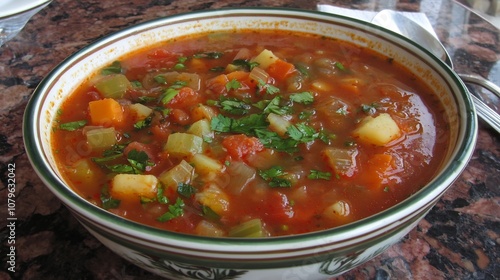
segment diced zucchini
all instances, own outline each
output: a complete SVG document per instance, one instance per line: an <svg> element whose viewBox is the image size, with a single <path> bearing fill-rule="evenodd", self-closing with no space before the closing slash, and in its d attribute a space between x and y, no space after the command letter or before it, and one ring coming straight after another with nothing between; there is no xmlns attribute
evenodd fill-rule
<svg viewBox="0 0 500 280"><path fill-rule="evenodd" d="M262 69L266 69L270 65L279 59L272 51L265 49L260 53L253 59L252 58L252 62L257 62Z"/></svg>
<svg viewBox="0 0 500 280"><path fill-rule="evenodd" d="M94 149L100 149L109 148L116 144L117 140L116 139L116 133L114 127L104 128L99 127L94 129L88 130L85 133L89 146Z"/></svg>
<svg viewBox="0 0 500 280"><path fill-rule="evenodd" d="M208 207L212 210L219 215L221 215L228 211L229 207L229 199L226 193L215 184L210 184L207 188L202 191L195 194L195 199L201 204Z"/></svg>
<svg viewBox="0 0 500 280"><path fill-rule="evenodd" d="M213 138L213 132L210 125L210 121L206 119L201 119L201 120L194 122L186 132L203 138Z"/></svg>
<svg viewBox="0 0 500 280"><path fill-rule="evenodd" d="M225 235L225 232L217 226L216 225L205 220L201 220L197 225L195 229L195 231L197 235L215 237L220 237Z"/></svg>
<svg viewBox="0 0 500 280"><path fill-rule="evenodd" d="M288 127L292 125L286 118L286 116L281 116L273 113L269 113L267 119L270 123L269 128L273 131L277 133L281 136L285 136Z"/></svg>
<svg viewBox="0 0 500 280"><path fill-rule="evenodd" d="M121 74L115 74L109 75L103 77L97 81L94 85L95 87L102 96L108 98L122 98L125 93L131 86L130 82L125 75Z"/></svg>
<svg viewBox="0 0 500 280"><path fill-rule="evenodd" d="M157 192L158 179L153 175L131 174L118 174L113 177L111 185L110 193L113 198L122 199L140 199L141 197L146 198L153 198L156 196Z"/></svg>
<svg viewBox="0 0 500 280"><path fill-rule="evenodd" d="M214 173L218 173L222 171L224 167L224 165L219 162L219 161L208 156L204 154L196 154L192 157L192 161L191 161L194 166L195 170L198 174L206 175L207 174Z"/></svg>
<svg viewBox="0 0 500 280"><path fill-rule="evenodd" d="M329 166L338 174L343 176L352 177L357 170L357 165L356 161L357 149L349 148L338 148L330 147L326 148L321 152L323 157L325 158Z"/></svg>
<svg viewBox="0 0 500 280"><path fill-rule="evenodd" d="M203 138L189 133L174 133L170 134L164 147L164 150L168 152L171 156L178 157L186 157L191 156L195 154L203 152Z"/></svg>
<svg viewBox="0 0 500 280"><path fill-rule="evenodd" d="M138 120L142 120L148 117L153 111L154 110L144 105L139 103L134 103L136 104L132 104L128 107L134 112L135 112Z"/></svg>
<svg viewBox="0 0 500 280"><path fill-rule="evenodd" d="M165 187L170 188L176 188L181 183L188 183L192 180L194 168L190 164L183 160L179 164L172 168L160 174L159 179L164 185Z"/></svg>
<svg viewBox="0 0 500 280"><path fill-rule="evenodd" d="M358 138L362 141L376 145L383 146L396 139L401 135L401 131L396 123L389 114L383 113L374 118L370 116L365 117L358 128L354 130L353 135Z"/></svg>
<svg viewBox="0 0 500 280"><path fill-rule="evenodd" d="M232 228L229 232L228 236L231 237L263 237L264 235L263 227L262 222L260 219L252 219Z"/></svg>

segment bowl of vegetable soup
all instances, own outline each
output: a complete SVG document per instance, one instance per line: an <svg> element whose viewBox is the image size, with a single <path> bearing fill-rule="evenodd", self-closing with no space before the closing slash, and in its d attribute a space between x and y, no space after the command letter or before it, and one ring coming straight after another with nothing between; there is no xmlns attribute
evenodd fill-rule
<svg viewBox="0 0 500 280"><path fill-rule="evenodd" d="M86 229L111 250L140 267L171 279L323 279L339 275L378 255L408 233L433 206L464 169L473 151L477 132L475 112L463 83L450 68L417 44L382 28L350 18L317 12L281 9L227 9L174 15L132 26L98 40L64 60L37 87L26 109L23 128L26 149L34 169L47 186L70 210Z"/></svg>

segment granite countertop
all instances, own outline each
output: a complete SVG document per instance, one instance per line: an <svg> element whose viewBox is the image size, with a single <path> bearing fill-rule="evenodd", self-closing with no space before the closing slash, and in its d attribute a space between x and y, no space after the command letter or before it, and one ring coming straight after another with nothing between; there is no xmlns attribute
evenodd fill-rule
<svg viewBox="0 0 500 280"><path fill-rule="evenodd" d="M377 11L386 8L426 13L437 34L452 55L457 72L479 74L500 85L500 31L461 5L449 0L435 1L416 0L396 1L368 0L364 1L248 0L174 1L137 0L133 1L72 0L54 0L51 4L34 16L21 33L0 48L0 163L1 189L0 216L2 264L0 279L158 279L157 277L125 261L102 245L83 228L55 196L51 194L34 172L24 151L21 126L24 109L33 90L46 74L66 57L91 42L109 33L140 22L181 12L228 7L259 6L274 6L315 9L316 4L330 4L343 7ZM468 167L425 218L401 241L376 258L343 275L340 279L494 279L500 277L500 136L480 121L477 146ZM8 227L7 210L8 178L15 177L15 207L16 227L14 232ZM9 243L14 233L16 261L14 274L9 271ZM498 110L500 103L489 94L479 92L486 101Z"/></svg>

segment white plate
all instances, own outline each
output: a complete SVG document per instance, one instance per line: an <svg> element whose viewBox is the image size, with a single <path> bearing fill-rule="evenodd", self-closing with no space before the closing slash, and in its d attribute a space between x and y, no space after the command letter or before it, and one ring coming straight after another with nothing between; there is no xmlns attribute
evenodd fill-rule
<svg viewBox="0 0 500 280"><path fill-rule="evenodd" d="M1 1L0 2L0 18L1 18L21 13L37 7L42 5L51 1L52 0L3 0Z"/></svg>

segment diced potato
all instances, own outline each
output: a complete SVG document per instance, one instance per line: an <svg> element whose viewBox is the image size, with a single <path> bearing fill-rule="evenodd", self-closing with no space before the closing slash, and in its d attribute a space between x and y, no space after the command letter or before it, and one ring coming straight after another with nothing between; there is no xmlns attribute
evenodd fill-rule
<svg viewBox="0 0 500 280"><path fill-rule="evenodd" d="M138 120L143 120L149 116L153 111L152 109L144 105L139 103L134 103L136 104L132 104L128 107L134 112L135 112Z"/></svg>
<svg viewBox="0 0 500 280"><path fill-rule="evenodd" d="M269 127L271 130L275 132L279 135L283 137L286 133L289 126L292 125L286 118L285 116L281 116L273 113L270 113L267 118L270 124Z"/></svg>
<svg viewBox="0 0 500 280"><path fill-rule="evenodd" d="M215 184L211 184L201 192L195 194L195 199L201 204L208 207L220 216L229 210L229 199L226 193Z"/></svg>
<svg viewBox="0 0 500 280"><path fill-rule="evenodd" d="M85 133L89 146L94 149L102 149L109 148L116 144L116 133L114 128L112 127L108 127L110 128L97 128L86 131Z"/></svg>
<svg viewBox="0 0 500 280"><path fill-rule="evenodd" d="M211 173L218 173L222 171L224 167L224 165L219 162L219 161L208 156L204 154L195 154L192 158L192 163L194 166L196 172L203 175Z"/></svg>
<svg viewBox="0 0 500 280"><path fill-rule="evenodd" d="M164 150L168 152L171 156L176 157L186 157L191 156L195 154L203 152L203 141L202 137L187 133L174 133L170 134L164 147Z"/></svg>
<svg viewBox="0 0 500 280"><path fill-rule="evenodd" d="M348 202L341 200L340 200L325 208L325 209L323 213L325 217L335 220L340 218L349 216L351 213L350 206Z"/></svg>
<svg viewBox="0 0 500 280"><path fill-rule="evenodd" d="M201 119L201 120L194 122L187 131L187 133L193 134L200 137L205 138L205 137L212 138L213 138L213 132L210 125L210 121L206 119Z"/></svg>
<svg viewBox="0 0 500 280"><path fill-rule="evenodd" d="M262 69L265 69L270 65L279 59L272 51L265 49L260 53L253 59L252 58L252 62L257 62Z"/></svg>
<svg viewBox="0 0 500 280"><path fill-rule="evenodd" d="M170 188L176 188L179 183L188 183L192 180L194 167L185 161L183 159L179 164L172 168L160 174L159 179L164 185L165 187Z"/></svg>
<svg viewBox="0 0 500 280"><path fill-rule="evenodd" d="M354 130L353 135L358 138L362 141L376 145L383 146L396 139L401 136L401 131L396 123L389 114L383 113L378 116L374 118L370 116L365 117L358 128Z"/></svg>
<svg viewBox="0 0 500 280"><path fill-rule="evenodd" d="M127 199L139 199L140 197L153 198L156 196L157 192L158 179L153 175L131 174L118 174L113 177L111 185L110 193L112 197L118 199L122 200Z"/></svg>
<svg viewBox="0 0 500 280"><path fill-rule="evenodd" d="M220 237L225 235L225 232L214 224L209 222L205 220L202 220L202 221L198 223L195 229L195 231L197 235L215 237Z"/></svg>

